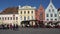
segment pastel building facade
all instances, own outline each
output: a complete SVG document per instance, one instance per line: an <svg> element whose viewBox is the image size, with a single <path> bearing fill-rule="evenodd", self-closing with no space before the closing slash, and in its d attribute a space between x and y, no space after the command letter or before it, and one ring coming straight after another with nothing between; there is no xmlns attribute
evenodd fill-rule
<svg viewBox="0 0 60 34"><path fill-rule="evenodd" d="M15 9L13 6L13 9L11 9L7 8L5 12L4 10L1 15L0 13L0 23L7 24L13 24L11 25L16 24L21 25L21 22L24 21L26 21L36 20L41 21L60 21L60 9L57 11L56 7L53 5L52 0L50 0L50 2L46 9L44 9L44 8L41 4L40 6L37 10L36 7L29 6L25 5L27 6L19 6L18 9ZM8 9L8 10L7 11L7 9ZM10 12L10 10L11 10L11 11ZM31 21L31 23L32 23L32 22Z"/></svg>
<svg viewBox="0 0 60 34"><path fill-rule="evenodd" d="M0 20L1 24L10 24L15 25L13 24L18 24L18 14L13 15L15 14L0 14Z"/></svg>
<svg viewBox="0 0 60 34"><path fill-rule="evenodd" d="M19 6L18 13L19 17L18 15L18 22L20 26L21 24L21 22L24 21L35 20L35 13L36 7L26 6L22 6L24 7Z"/></svg>
<svg viewBox="0 0 60 34"><path fill-rule="evenodd" d="M50 2L48 6L45 10L45 21L58 21L58 12L54 5L53 6L52 0L50 0Z"/></svg>
<svg viewBox="0 0 60 34"><path fill-rule="evenodd" d="M44 21L45 19L45 13L44 8L41 4L38 10L37 10L35 14L36 16L36 20L40 21Z"/></svg>

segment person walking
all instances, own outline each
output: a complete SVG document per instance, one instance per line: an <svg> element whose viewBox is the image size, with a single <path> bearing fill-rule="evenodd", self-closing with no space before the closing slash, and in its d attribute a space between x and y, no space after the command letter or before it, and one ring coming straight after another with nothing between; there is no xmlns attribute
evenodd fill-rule
<svg viewBox="0 0 60 34"><path fill-rule="evenodd" d="M9 24L7 24L7 29L9 29Z"/></svg>
<svg viewBox="0 0 60 34"><path fill-rule="evenodd" d="M13 30L15 30L15 23L13 26Z"/></svg>
<svg viewBox="0 0 60 34"><path fill-rule="evenodd" d="M13 27L11 23L10 26L11 31Z"/></svg>
<svg viewBox="0 0 60 34"><path fill-rule="evenodd" d="M4 26L4 24L2 24L3 31L5 29Z"/></svg>

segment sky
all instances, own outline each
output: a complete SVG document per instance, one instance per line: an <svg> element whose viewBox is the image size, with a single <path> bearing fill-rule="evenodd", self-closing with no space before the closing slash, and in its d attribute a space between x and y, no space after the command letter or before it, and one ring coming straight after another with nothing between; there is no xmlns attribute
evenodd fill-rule
<svg viewBox="0 0 60 34"><path fill-rule="evenodd" d="M29 6L36 7L38 9L40 5L41 4L46 10L46 8L48 5L50 1L51 0L0 0L0 11L5 9L9 7L16 7L20 5L23 6L28 5ZM60 0L52 0L52 1L56 8L60 8Z"/></svg>

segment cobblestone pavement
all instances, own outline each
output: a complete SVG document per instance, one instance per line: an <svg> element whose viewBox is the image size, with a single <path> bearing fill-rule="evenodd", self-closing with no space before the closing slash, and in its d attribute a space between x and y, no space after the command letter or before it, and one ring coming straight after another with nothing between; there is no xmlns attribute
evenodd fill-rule
<svg viewBox="0 0 60 34"><path fill-rule="evenodd" d="M50 28L52 29L46 28L21 28L18 30L9 30L11 29L5 30L0 29L2 30L0 30L0 34L60 34L60 29L54 29Z"/></svg>

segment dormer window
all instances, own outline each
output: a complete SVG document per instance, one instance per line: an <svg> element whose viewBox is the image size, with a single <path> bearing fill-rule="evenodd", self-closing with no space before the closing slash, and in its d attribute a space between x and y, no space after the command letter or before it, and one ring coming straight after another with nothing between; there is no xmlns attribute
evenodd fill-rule
<svg viewBox="0 0 60 34"><path fill-rule="evenodd" d="M52 8L53 8L51 4L50 6Z"/></svg>

